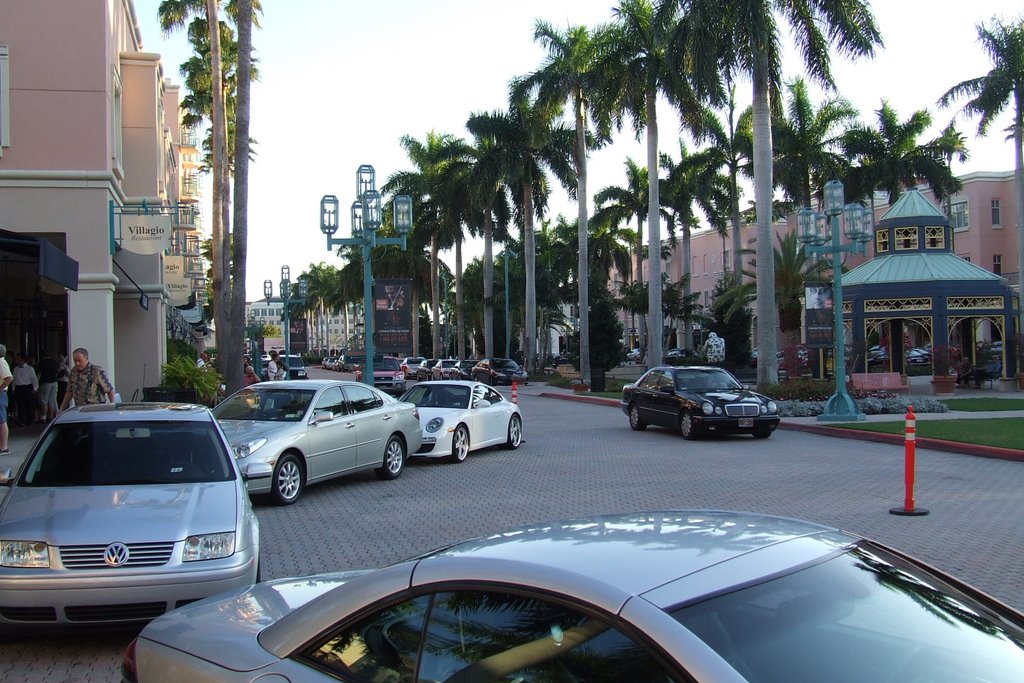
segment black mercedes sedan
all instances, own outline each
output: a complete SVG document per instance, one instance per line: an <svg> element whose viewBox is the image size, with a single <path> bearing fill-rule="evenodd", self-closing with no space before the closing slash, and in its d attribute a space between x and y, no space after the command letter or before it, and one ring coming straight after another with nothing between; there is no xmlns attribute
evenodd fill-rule
<svg viewBox="0 0 1024 683"><path fill-rule="evenodd" d="M641 431L651 424L679 430L685 439L694 439L708 433L751 434L755 438L768 438L777 427L780 420L776 402L763 395L746 389L730 372L718 367L694 366L677 367L659 366L649 370L634 383L624 387L621 406L633 430Z"/></svg>

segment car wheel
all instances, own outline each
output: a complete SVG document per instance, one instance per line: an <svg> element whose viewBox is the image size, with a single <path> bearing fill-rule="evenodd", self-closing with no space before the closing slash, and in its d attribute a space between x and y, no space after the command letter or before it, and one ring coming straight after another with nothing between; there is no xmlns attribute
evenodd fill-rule
<svg viewBox="0 0 1024 683"><path fill-rule="evenodd" d="M698 432L699 430L693 418L689 412L682 412L679 417L679 430L684 439L691 440L697 439L699 435Z"/></svg>
<svg viewBox="0 0 1024 683"><path fill-rule="evenodd" d="M634 403L629 406L629 423L631 428L635 431L644 431L648 425L640 418L638 406Z"/></svg>
<svg viewBox="0 0 1024 683"><path fill-rule="evenodd" d="M304 473L298 458L293 453L286 453L280 457L275 468L273 477L272 496L275 502L280 505L290 505L297 501L304 487Z"/></svg>
<svg viewBox="0 0 1024 683"><path fill-rule="evenodd" d="M770 437L772 433L772 430L766 429L762 429L760 430L755 430L752 434L755 439L766 439Z"/></svg>
<svg viewBox="0 0 1024 683"><path fill-rule="evenodd" d="M470 448L470 440L468 431L464 425L459 425L453 434L452 439L452 453L449 459L451 462L460 463L465 461L468 456Z"/></svg>
<svg viewBox="0 0 1024 683"><path fill-rule="evenodd" d="M514 450L518 448L522 441L522 418L518 415L513 415L509 422L507 434L506 448Z"/></svg>
<svg viewBox="0 0 1024 683"><path fill-rule="evenodd" d="M389 439L385 448L383 463L381 467L376 469L375 473L379 479L386 480L392 480L398 478L401 474L403 470L406 457L406 451L404 443L398 436L392 435Z"/></svg>

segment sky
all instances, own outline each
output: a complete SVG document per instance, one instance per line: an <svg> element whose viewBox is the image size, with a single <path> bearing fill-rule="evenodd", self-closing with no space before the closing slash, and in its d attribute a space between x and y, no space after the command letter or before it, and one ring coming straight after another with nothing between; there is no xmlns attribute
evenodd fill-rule
<svg viewBox="0 0 1024 683"><path fill-rule="evenodd" d="M406 134L422 141L430 130L470 138L464 124L471 114L506 109L509 80L537 69L546 55L533 38L535 20L542 19L560 29L581 24L592 28L611 20L614 3L608 0L382 0L358 3L351 0L262 0L264 12L253 38L260 76L252 88L251 136L257 141L255 162L250 165L249 240L246 288L249 300L263 298L263 280L279 281L281 265L289 265L293 279L315 262L342 265L319 230L319 201L324 194L337 195L344 211L339 237L350 236L344 210L355 198L355 171L362 163L375 166L379 188L392 173L412 169L399 141ZM951 85L986 74L992 66L978 44L976 26L996 16L1012 21L1005 0L887 0L871 3L885 46L870 60L849 61L835 54L832 71L839 92L861 112L861 122L873 125L882 100L888 100L903 121L919 108L931 111L934 125L921 142L939 134L963 105L940 110L935 102ZM1013 170L1014 153L1003 131L1012 122L1008 109L983 139L976 136L977 120L957 117L957 127L967 138L970 160L953 164L954 173ZM628 124L610 146L591 152L588 168L591 195L608 185L624 185L626 158L645 165L645 147ZM159 0L134 0L145 51L163 55L164 75L181 85L179 66L191 53L183 32L162 36L158 20ZM678 117L664 101L658 110L661 151L678 157ZM576 217L575 204L554 181L549 216ZM805 75L800 59L787 45L783 71L786 80ZM738 83L739 105L750 105L750 82ZM483 253L480 243L465 246L464 262ZM819 104L824 95L815 88L814 101ZM749 189L740 205L754 199Z"/></svg>

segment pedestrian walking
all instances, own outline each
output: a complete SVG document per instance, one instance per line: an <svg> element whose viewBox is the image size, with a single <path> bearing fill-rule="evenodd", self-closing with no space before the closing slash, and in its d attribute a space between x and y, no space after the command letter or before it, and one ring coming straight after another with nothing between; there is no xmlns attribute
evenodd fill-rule
<svg viewBox="0 0 1024 683"><path fill-rule="evenodd" d="M38 397L38 403L40 410L40 422L49 422L56 416L57 408L57 382L58 364L44 349L38 365L39 382Z"/></svg>
<svg viewBox="0 0 1024 683"><path fill-rule="evenodd" d="M247 363L244 368L244 374L243 379L245 387L256 383L260 382L260 379L256 373L253 366Z"/></svg>
<svg viewBox="0 0 1024 683"><path fill-rule="evenodd" d="M7 412L8 404L8 388L13 381L13 375L5 357L7 352L6 346L0 343L0 455L9 455L9 437L8 416Z"/></svg>
<svg viewBox="0 0 1024 683"><path fill-rule="evenodd" d="M101 367L90 362L88 350L81 348L76 348L72 354L73 366L70 371L70 378L68 390L60 406L60 411L64 411L69 407L72 400L78 406L108 402L115 403L115 394L113 386L105 372Z"/></svg>
<svg viewBox="0 0 1024 683"><path fill-rule="evenodd" d="M70 369L68 364L66 355L60 354L58 361L58 368L56 376L57 380L57 386L56 405L59 406L63 403L64 397L67 393L67 389L70 378Z"/></svg>
<svg viewBox="0 0 1024 683"><path fill-rule="evenodd" d="M266 371L268 380L275 380L279 371L277 362L278 360L278 353L272 349L269 354L270 359L267 364Z"/></svg>
<svg viewBox="0 0 1024 683"><path fill-rule="evenodd" d="M16 364L12 371L17 413L18 425L23 426L33 424L35 413L35 395L39 385L35 369L30 364L24 354L20 353L16 357Z"/></svg>

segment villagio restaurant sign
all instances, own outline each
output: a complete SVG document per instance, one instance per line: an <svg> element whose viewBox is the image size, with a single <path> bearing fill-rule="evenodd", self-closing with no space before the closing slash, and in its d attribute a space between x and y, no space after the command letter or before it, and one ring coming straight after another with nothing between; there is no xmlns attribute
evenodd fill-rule
<svg viewBox="0 0 1024 683"><path fill-rule="evenodd" d="M185 262L186 256L177 256L169 255L164 257L164 283L168 290L170 303L176 306L187 304L192 293L192 278L186 274Z"/></svg>
<svg viewBox="0 0 1024 683"><path fill-rule="evenodd" d="M161 253L171 248L171 216L167 214L159 214L137 215L126 213L119 214L121 230L121 245L123 249L134 253L151 255Z"/></svg>

